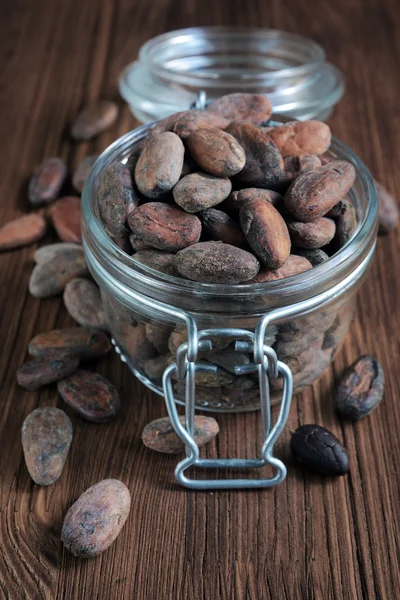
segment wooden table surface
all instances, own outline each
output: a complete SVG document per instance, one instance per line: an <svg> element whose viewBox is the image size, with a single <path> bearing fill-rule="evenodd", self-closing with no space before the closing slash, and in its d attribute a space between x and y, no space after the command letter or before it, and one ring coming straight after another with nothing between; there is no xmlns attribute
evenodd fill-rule
<svg viewBox="0 0 400 600"><path fill-rule="evenodd" d="M25 416L37 406L63 406L54 387L27 393L15 384L15 371L25 358L29 340L37 333L72 324L59 298L38 301L26 293L32 263L33 247L0 255L1 430L0 481L0 598L84 600L245 599L394 599L399 597L400 431L399 375L400 287L399 271L400 232L379 240L373 267L358 298L358 311L345 345L327 374L311 389L294 399L287 427L278 444L276 453L288 462L288 479L277 488L263 491L191 492L177 486L172 472L177 458L156 454L143 447L140 438L144 424L166 413L162 400L136 381L115 355L101 362L100 371L118 385L124 405L118 419L107 425L89 424L67 410L74 423L74 441L60 481L46 489L32 483L24 465L19 432ZM335 133L361 156L375 176L394 193L400 194L400 79L399 4L394 0L322 0L318 2L233 0L229 1L177 0L62 0L3 0L0 7L1 47L0 122L0 224L27 211L26 181L35 166L47 156L61 155L72 169L87 152L100 150L136 124L123 103L117 124L92 143L72 144L65 131L81 106L98 98L118 98L117 77L122 68L136 57L139 46L147 39L168 30L196 25L227 24L273 27L310 36L325 46L328 58L346 74L346 93L330 122ZM89 485L109 476L125 481L132 494L132 511L120 536L108 551L93 561L76 560L60 543L60 529L65 511ZM374 353L383 364L387 381L384 401L373 416L355 425L339 421L333 406L332 383L345 366L362 353ZM288 452L289 431L306 422L326 425L343 441L351 457L350 475L332 481L306 472L293 463ZM218 444L220 452L236 456L255 455L261 415L254 413L235 416L217 416L221 429Z"/></svg>

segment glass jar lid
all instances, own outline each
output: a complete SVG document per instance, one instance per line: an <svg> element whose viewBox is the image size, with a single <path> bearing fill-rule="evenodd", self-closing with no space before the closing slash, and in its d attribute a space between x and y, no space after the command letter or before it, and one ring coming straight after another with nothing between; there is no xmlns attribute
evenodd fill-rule
<svg viewBox="0 0 400 600"><path fill-rule="evenodd" d="M343 94L344 88L343 75L337 68L325 61L325 53L322 47L311 39L277 30L252 28L218 27L204 27L174 31L152 38L141 47L138 59L126 67L120 77L120 93L130 106L132 112L139 121L146 123L163 118L176 112L189 109L202 89L206 92L207 100L211 101L223 95L236 92L261 93L267 94L273 105L275 114L281 114L294 119L327 118Z"/></svg>

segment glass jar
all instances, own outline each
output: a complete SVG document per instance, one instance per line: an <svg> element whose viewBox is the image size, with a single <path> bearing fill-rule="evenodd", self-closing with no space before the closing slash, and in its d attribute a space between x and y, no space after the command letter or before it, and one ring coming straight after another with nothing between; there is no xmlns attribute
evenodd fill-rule
<svg viewBox="0 0 400 600"><path fill-rule="evenodd" d="M342 344L353 315L356 293L365 278L374 250L377 232L377 196L370 174L357 156L341 142L333 138L328 157L350 161L356 169L356 182L348 194L357 210L358 226L353 236L344 247L327 261L306 272L281 280L255 284L228 285L199 283L174 277L154 270L137 262L117 246L107 235L100 220L97 199L99 177L103 170L114 162L126 162L128 155L149 130L150 126L142 126L117 140L98 159L86 183L83 193L83 240L87 262L91 272L100 287L107 319L115 347L134 374L151 389L162 395L162 376L166 367L175 361L176 351L187 339L187 325L189 316L200 330L233 328L253 332L262 316L269 315L272 319L265 332L264 345L273 347L279 359L290 367L293 375L295 394L314 382L325 370ZM211 337L213 349L199 349L198 360L201 364L217 366L215 372L197 372L196 377L196 406L201 409L232 412L259 409L257 369L252 367L252 353L247 349L236 349L234 336ZM176 401L184 403L184 383L176 378L173 386ZM272 401L278 402L281 394L281 379L271 381ZM241 375L236 374L235 366L241 367Z"/></svg>
<svg viewBox="0 0 400 600"><path fill-rule="evenodd" d="M148 123L189 108L201 90L205 91L209 102L228 93L242 92L267 94L273 105L274 113L301 120L316 118L322 120L326 119L343 94L344 88L343 76L337 68L326 62L324 49L311 39L281 31L257 28L227 27L192 28L169 32L151 39L141 47L138 59L126 67L120 77L120 93L129 105L134 116L143 123Z"/></svg>

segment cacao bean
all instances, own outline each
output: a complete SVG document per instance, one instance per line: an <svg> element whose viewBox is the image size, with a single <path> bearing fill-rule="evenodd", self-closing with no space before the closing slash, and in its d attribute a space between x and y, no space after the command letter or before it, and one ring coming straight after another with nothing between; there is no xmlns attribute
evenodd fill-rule
<svg viewBox="0 0 400 600"><path fill-rule="evenodd" d="M140 250L134 254L132 258L136 261L157 271L177 277L180 276L175 263L175 254L173 254L156 250Z"/></svg>
<svg viewBox="0 0 400 600"><path fill-rule="evenodd" d="M65 307L72 318L84 327L90 327L103 329L107 330L107 326L99 289L94 282L83 278L73 278L65 287L63 297Z"/></svg>
<svg viewBox="0 0 400 600"><path fill-rule="evenodd" d="M152 323L145 323L145 329L147 338L152 344L158 352L163 353L168 352L168 342L172 329L170 326Z"/></svg>
<svg viewBox="0 0 400 600"><path fill-rule="evenodd" d="M29 184L28 197L31 204L35 205L44 203L48 204L57 198L67 175L67 169L65 164L61 158L55 157L47 159L41 164L32 177Z"/></svg>
<svg viewBox="0 0 400 600"><path fill-rule="evenodd" d="M33 213L24 215L7 223L0 228L0 251L3 251L23 247L38 241L43 237L46 231L46 221L40 214Z"/></svg>
<svg viewBox="0 0 400 600"><path fill-rule="evenodd" d="M180 209L161 202L150 202L150 203L142 205L137 208L129 215L128 223L133 233L133 240L135 244L140 243L147 247L174 252L180 250L198 242L201 232L201 221L194 215L189 214Z"/></svg>
<svg viewBox="0 0 400 600"><path fill-rule="evenodd" d="M329 126L320 121L314 120L300 121L289 122L283 125L271 129L268 134L274 142L284 157L295 156L324 154L329 148L331 141L331 132Z"/></svg>
<svg viewBox="0 0 400 600"><path fill-rule="evenodd" d="M268 135L257 127L248 123L232 122L226 129L227 133L233 136L244 150L245 154L245 166L236 177L237 181L251 187L259 187L268 188L278 183L282 177L284 172L284 166L283 159L278 149Z"/></svg>
<svg viewBox="0 0 400 600"><path fill-rule="evenodd" d="M89 421L98 423L102 423L107 421L117 413L120 407L120 400L119 395L116 389L108 380L97 373L81 370L63 380L58 382L57 387L59 393L64 401L84 418Z"/></svg>
<svg viewBox="0 0 400 600"><path fill-rule="evenodd" d="M305 223L288 219L286 221L292 244L298 248L317 249L328 244L334 237L336 229L335 222L331 219L322 217L311 222Z"/></svg>
<svg viewBox="0 0 400 600"><path fill-rule="evenodd" d="M81 199L77 196L67 196L59 199L50 208L49 213L52 223L60 239L64 242L77 243L81 243L82 239L81 228Z"/></svg>
<svg viewBox="0 0 400 600"><path fill-rule="evenodd" d="M283 265L287 259L290 253L290 239L288 230L285 222L282 217L272 204L261 199L247 201L241 209L239 214L241 225L247 240L253 251L263 264L272 269L277 269Z"/></svg>
<svg viewBox="0 0 400 600"><path fill-rule="evenodd" d="M127 323L123 323L120 330L120 336L119 341L130 358L140 364L144 361L154 357L157 353L152 343L147 339L145 326L141 325L132 326Z"/></svg>
<svg viewBox="0 0 400 600"><path fill-rule="evenodd" d="M183 442L176 434L168 417L157 419L146 425L142 433L142 440L145 446L158 452L170 454L179 454L185 452L185 446ZM219 431L219 427L214 418L201 416L194 416L194 438L196 443L199 447L203 446L215 438ZM181 424L184 424L186 418L180 417Z"/></svg>
<svg viewBox="0 0 400 600"><path fill-rule="evenodd" d="M219 204L231 193L232 184L228 178L219 178L203 173L193 173L184 177L178 182L173 191L174 200L181 208L190 213L195 213Z"/></svg>
<svg viewBox="0 0 400 600"><path fill-rule="evenodd" d="M292 252L298 256L306 258L310 262L312 266L316 266L324 262L329 259L329 255L321 249L314 249L296 248L292 248Z"/></svg>
<svg viewBox="0 0 400 600"><path fill-rule="evenodd" d="M317 169L323 164L318 156L305 154L300 156L290 156L284 158L284 172L282 177L279 182L279 188L288 186L298 177L302 174Z"/></svg>
<svg viewBox="0 0 400 600"><path fill-rule="evenodd" d="M63 350L51 350L42 356L24 363L17 371L17 381L20 386L28 390L33 391L42 387L58 381L74 373L79 368L79 358L75 356L66 354Z"/></svg>
<svg viewBox="0 0 400 600"><path fill-rule="evenodd" d="M165 370L169 365L170 354L164 354L151 359L146 360L143 365L144 372L148 378L154 380L161 380Z"/></svg>
<svg viewBox="0 0 400 600"><path fill-rule="evenodd" d="M87 179L92 168L99 156L99 154L92 154L85 157L77 166L73 174L72 181L74 188L80 193L82 193L86 179Z"/></svg>
<svg viewBox="0 0 400 600"><path fill-rule="evenodd" d="M52 296L61 293L68 282L73 278L88 275L87 267L83 255L79 252L57 253L48 261L36 264L32 272L29 282L29 290L32 295L36 297L41 298Z"/></svg>
<svg viewBox="0 0 400 600"><path fill-rule="evenodd" d="M217 177L230 177L240 172L245 165L246 160L245 153L243 149L233 136L219 129L213 128L199 129L195 131L187 138L186 142L190 152L197 164L208 173Z"/></svg>
<svg viewBox="0 0 400 600"><path fill-rule="evenodd" d="M129 489L122 482L115 479L105 479L87 489L69 509L64 519L61 534L61 540L67 549L74 555L81 558L94 558L109 548L121 531L129 514L131 501Z"/></svg>
<svg viewBox="0 0 400 600"><path fill-rule="evenodd" d="M133 187L131 172L127 166L120 163L116 163L106 168L102 173L99 178L97 193L99 210L100 216L107 232L115 238L124 238L126 235L126 220L139 203L139 198Z"/></svg>
<svg viewBox="0 0 400 600"><path fill-rule="evenodd" d="M388 192L384 186L375 180L374 181L378 196L378 207L379 229L379 235L385 235L397 227L400 220L400 211L397 203L393 196Z"/></svg>
<svg viewBox="0 0 400 600"><path fill-rule="evenodd" d="M340 379L337 390L337 407L340 413L343 417L352 421L357 421L369 415L378 405L382 399L384 390L384 372L376 357L365 355L358 358L346 371Z"/></svg>
<svg viewBox="0 0 400 600"><path fill-rule="evenodd" d="M66 461L73 434L71 421L63 411L53 407L46 407L36 409L26 417L22 426L22 443L25 461L30 475L35 483L45 486L53 484L60 476Z"/></svg>
<svg viewBox="0 0 400 600"><path fill-rule="evenodd" d="M338 250L345 245L349 241L353 235L357 227L357 220L356 211L353 205L349 201L343 200L342 205L341 213L336 219L336 230L334 244L335 242Z"/></svg>
<svg viewBox="0 0 400 600"><path fill-rule="evenodd" d="M186 278L204 283L239 283L253 278L257 273L260 267L256 258L248 252L239 248L221 242L202 242L191 246L182 250L177 254L176 261L177 267L180 273Z"/></svg>
<svg viewBox="0 0 400 600"><path fill-rule="evenodd" d="M34 256L34 261L38 264L49 262L57 256L62 255L72 256L79 258L79 261L84 261L84 254L82 245L71 243L55 243L47 245L41 247L36 250Z"/></svg>
<svg viewBox="0 0 400 600"><path fill-rule="evenodd" d="M71 135L74 140L89 140L95 137L114 123L118 116L118 106L113 102L103 100L94 103L82 109L73 123L71 129Z"/></svg>
<svg viewBox="0 0 400 600"><path fill-rule="evenodd" d="M283 197L278 192L271 190L256 188L248 188L233 192L222 204L221 209L229 211L239 211L247 201L257 199L262 199L269 202L274 206L278 208L283 202Z"/></svg>
<svg viewBox="0 0 400 600"><path fill-rule="evenodd" d="M188 111L182 111L173 114L165 118L158 121L151 130L150 135L158 135L167 131L173 131L175 124L181 116L185 116Z"/></svg>
<svg viewBox="0 0 400 600"><path fill-rule="evenodd" d="M323 427L317 425L310 424L299 427L292 435L291 440L291 450L295 458L307 466L320 472L325 475L345 475L349 470L349 459L346 451L340 442L333 434Z"/></svg>
<svg viewBox="0 0 400 600"><path fill-rule="evenodd" d="M206 209L208 210L203 211L201 216L204 228L209 235L213 240L220 241L241 248L247 247L247 242L240 224L235 221L223 211L212 208Z"/></svg>
<svg viewBox="0 0 400 600"><path fill-rule="evenodd" d="M74 328L58 329L47 332L38 335L31 340L28 347L29 355L37 357L42 356L50 350L62 350L81 359L94 359L102 357L110 351L111 345L107 336L103 333L94 329L79 327Z"/></svg>
<svg viewBox="0 0 400 600"><path fill-rule="evenodd" d="M188 138L190 134L199 129L215 128L224 129L230 122L222 116L212 113L204 111L190 110L180 115L174 124L173 131L183 139Z"/></svg>
<svg viewBox="0 0 400 600"><path fill-rule="evenodd" d="M296 179L290 187L285 196L285 208L296 220L304 222L312 221L323 216L336 204L345 196L355 181L355 170L352 164L345 161L334 161L313 171L307 172Z"/></svg>
<svg viewBox="0 0 400 600"><path fill-rule="evenodd" d="M147 141L143 149L135 168L135 180L138 187L139 191L149 198L156 198L161 196L172 189L179 180L182 171L185 148L181 140L175 133L169 132L165 132L160 134L151 136Z"/></svg>
<svg viewBox="0 0 400 600"><path fill-rule="evenodd" d="M270 100L265 95L259 94L236 93L225 95L215 100L208 105L206 111L220 115L230 121L245 121L257 125L263 121L269 119L272 113L272 105Z"/></svg>
<svg viewBox="0 0 400 600"><path fill-rule="evenodd" d="M284 264L278 269L274 271L267 268L262 268L253 280L254 283L259 283L268 281L277 280L293 276L306 271L312 268L312 264L307 259L303 257L290 254Z"/></svg>

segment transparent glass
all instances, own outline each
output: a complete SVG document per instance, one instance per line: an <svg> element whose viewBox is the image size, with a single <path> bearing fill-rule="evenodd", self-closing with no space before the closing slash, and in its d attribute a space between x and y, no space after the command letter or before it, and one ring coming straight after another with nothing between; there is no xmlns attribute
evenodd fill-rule
<svg viewBox="0 0 400 600"><path fill-rule="evenodd" d="M83 193L83 239L86 257L91 272L101 289L107 318L114 343L131 370L150 388L162 394L161 381L163 369L174 360L176 348L186 339L184 327L171 316L163 314L159 307L169 305L192 314L200 329L233 327L254 330L260 316L276 308L293 305L321 294L348 278L349 283L342 293L333 296L327 305L273 326L267 330L266 343L272 345L281 360L287 363L294 372L295 393L314 382L325 370L342 344L354 311L355 295L366 275L374 250L377 232L377 196L370 174L357 156L335 137L327 157L349 160L354 166L357 174L355 183L348 195L357 209L358 225L354 235L344 247L327 261L306 272L286 279L255 284L226 285L218 284L203 284L170 276L140 264L120 249L107 235L100 220L97 199L98 178L105 168L116 161L125 162L135 146L149 131L150 126L142 126L119 139L100 156L87 180ZM257 381L253 374L237 376L232 373L235 359L238 364L249 363L251 356L238 353L232 356L233 340L215 339L213 351L201 351L199 359L214 363L220 368L216 374L198 373L196 405L201 409L231 411L253 410L259 407ZM279 401L280 380L272 384L274 400ZM182 384L176 381L175 390L178 401L183 401ZM134 293L151 300L150 306L138 300Z"/></svg>
<svg viewBox="0 0 400 600"><path fill-rule="evenodd" d="M139 121L146 123L163 118L178 111L187 110L195 100L199 91L204 89L210 101L226 94L237 92L262 93L268 95L274 107L274 113L301 120L313 118L326 119L343 94L344 88L343 76L337 68L325 61L325 51L313 40L281 31L257 28L225 27L205 27L173 31L153 38L141 47L138 60L127 66L120 76L120 92Z"/></svg>

